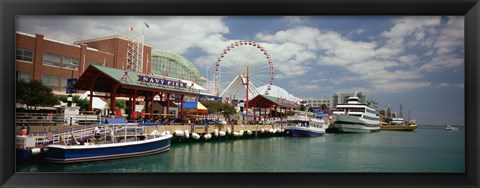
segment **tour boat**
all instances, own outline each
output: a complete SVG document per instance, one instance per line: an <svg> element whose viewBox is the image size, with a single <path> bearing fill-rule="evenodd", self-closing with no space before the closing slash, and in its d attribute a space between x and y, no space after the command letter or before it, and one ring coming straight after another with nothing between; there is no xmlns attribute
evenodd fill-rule
<svg viewBox="0 0 480 188"><path fill-rule="evenodd" d="M160 133L156 130L149 134L146 133L145 126L155 126L159 124L148 123L144 124L138 123L126 123L123 125L113 125L105 124L101 125L104 132L86 141L82 140L78 141L73 134L69 137L62 135L69 135L67 134L60 135L59 142L57 143L51 144L42 148L42 156L47 161L58 163L67 163L93 161L110 159L114 159L140 156L164 152L169 150L172 136L171 134L164 133Z"/></svg>
<svg viewBox="0 0 480 188"><path fill-rule="evenodd" d="M287 117L287 125L284 129L288 134L294 137L311 137L320 136L324 134L329 124L328 118L324 118L308 117L307 115L303 114L295 114L297 115Z"/></svg>
<svg viewBox="0 0 480 188"><path fill-rule="evenodd" d="M376 109L371 107L366 104L360 104L360 98L357 97L357 93L356 91L354 97L349 97L346 104L338 104L332 116L333 120L333 128L340 132L348 132L359 133L363 132L367 133L380 131L380 124L379 120L380 118L377 114Z"/></svg>

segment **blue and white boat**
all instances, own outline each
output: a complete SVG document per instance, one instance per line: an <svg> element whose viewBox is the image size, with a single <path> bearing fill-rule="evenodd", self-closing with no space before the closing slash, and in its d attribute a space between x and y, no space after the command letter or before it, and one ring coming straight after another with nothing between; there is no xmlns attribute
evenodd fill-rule
<svg viewBox="0 0 480 188"><path fill-rule="evenodd" d="M146 133L145 126L155 126L159 124L150 124L126 123L123 125L111 125L107 124L101 125L105 131L99 135L93 137L86 141L79 141L74 138L70 139L74 141L66 141L65 136L61 137L59 143L50 144L42 149L42 156L47 161L58 163L67 163L82 162L133 157L146 155L164 152L169 150L172 136L171 134L161 133L156 130L156 129L149 134Z"/></svg>
<svg viewBox="0 0 480 188"><path fill-rule="evenodd" d="M325 134L326 130L329 125L329 123L328 118L319 117L321 118L319 118L314 116L312 117L308 116L305 114L295 114L297 115L287 117L287 125L284 130L288 132L286 133L294 137L313 137L320 136L324 134Z"/></svg>

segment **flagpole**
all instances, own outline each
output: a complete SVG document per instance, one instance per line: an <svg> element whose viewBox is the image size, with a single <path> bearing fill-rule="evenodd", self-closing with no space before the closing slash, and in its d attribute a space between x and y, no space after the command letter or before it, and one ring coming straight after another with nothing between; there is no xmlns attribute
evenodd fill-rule
<svg viewBox="0 0 480 188"><path fill-rule="evenodd" d="M142 54L143 52L143 50L145 46L144 47L145 43L146 36L145 32L145 28L149 28L149 26L146 21L144 21L143 34L142 49ZM147 53L147 66L146 70L147 74L152 74L153 72L151 70L151 65L149 65L149 57ZM142 62L143 60L143 54L142 55Z"/></svg>

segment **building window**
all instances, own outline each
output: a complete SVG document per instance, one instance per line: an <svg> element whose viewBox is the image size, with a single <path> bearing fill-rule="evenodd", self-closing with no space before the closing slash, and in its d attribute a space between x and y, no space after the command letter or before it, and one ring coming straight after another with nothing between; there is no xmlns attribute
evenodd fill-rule
<svg viewBox="0 0 480 188"><path fill-rule="evenodd" d="M63 68L72 69L77 70L78 68L79 62L78 64L79 60L77 58L67 57L63 57Z"/></svg>
<svg viewBox="0 0 480 188"><path fill-rule="evenodd" d="M50 87L54 90L58 90L59 82L59 78L58 76L48 75L44 74L43 76L42 74L42 82L46 85Z"/></svg>
<svg viewBox="0 0 480 188"><path fill-rule="evenodd" d="M58 55L50 53L44 53L43 56L43 65L47 65L51 66L60 67L61 61L61 57Z"/></svg>
<svg viewBox="0 0 480 188"><path fill-rule="evenodd" d="M22 79L26 81L30 81L32 77L32 73L28 72L23 72L17 71L17 80L21 80Z"/></svg>
<svg viewBox="0 0 480 188"><path fill-rule="evenodd" d="M33 62L33 51L28 49L18 48L16 50L16 60L18 60L28 62Z"/></svg>

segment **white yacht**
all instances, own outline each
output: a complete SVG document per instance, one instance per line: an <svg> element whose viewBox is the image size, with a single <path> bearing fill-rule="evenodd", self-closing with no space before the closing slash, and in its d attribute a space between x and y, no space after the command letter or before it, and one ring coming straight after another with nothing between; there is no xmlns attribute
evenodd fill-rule
<svg viewBox="0 0 480 188"><path fill-rule="evenodd" d="M333 128L340 132L367 132L365 133L380 131L380 118L377 114L376 109L371 107L366 104L360 104L360 98L357 97L357 93L356 91L354 97L349 97L346 104L338 104L335 111L333 111Z"/></svg>

